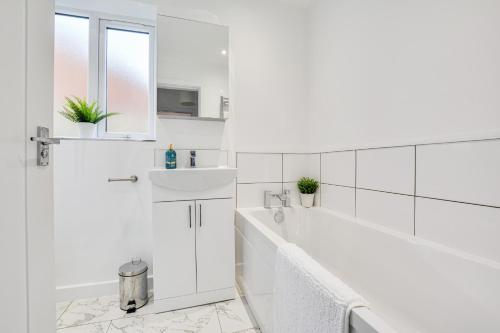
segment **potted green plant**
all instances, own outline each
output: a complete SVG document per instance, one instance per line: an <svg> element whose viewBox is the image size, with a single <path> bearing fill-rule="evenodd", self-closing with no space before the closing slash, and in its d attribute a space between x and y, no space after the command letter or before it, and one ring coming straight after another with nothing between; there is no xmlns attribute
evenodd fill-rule
<svg viewBox="0 0 500 333"><path fill-rule="evenodd" d="M103 113L100 109L96 101L88 103L85 98L81 98L74 96L74 98L65 97L66 102L62 111L58 112L64 117L72 122L77 123L80 133L80 137L85 138L92 138L96 137L97 129L97 124L105 118L118 114L116 113Z"/></svg>
<svg viewBox="0 0 500 333"><path fill-rule="evenodd" d="M303 207L308 208L312 207L314 203L314 196L316 191L319 186L319 182L313 178L305 177L301 177L297 184L300 194L301 203Z"/></svg>

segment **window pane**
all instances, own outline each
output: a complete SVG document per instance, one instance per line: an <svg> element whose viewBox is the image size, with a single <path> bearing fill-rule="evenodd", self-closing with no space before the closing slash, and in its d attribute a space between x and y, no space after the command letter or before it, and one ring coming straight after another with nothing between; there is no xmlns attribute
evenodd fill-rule
<svg viewBox="0 0 500 333"><path fill-rule="evenodd" d="M107 54L106 58L107 96L107 113L116 112L121 114L107 119L107 131L112 132L147 133L149 128L149 34L140 32L129 31L107 28Z"/></svg>
<svg viewBox="0 0 500 333"><path fill-rule="evenodd" d="M55 14L54 74L54 134L60 136L78 136L78 131L76 127L58 113L62 108L64 104L64 96L70 96L87 97L89 65L89 20L86 18Z"/></svg>

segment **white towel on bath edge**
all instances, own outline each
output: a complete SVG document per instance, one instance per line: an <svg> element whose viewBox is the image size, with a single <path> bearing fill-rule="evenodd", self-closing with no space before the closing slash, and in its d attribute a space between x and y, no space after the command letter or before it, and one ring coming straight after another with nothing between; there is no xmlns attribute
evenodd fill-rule
<svg viewBox="0 0 500 333"><path fill-rule="evenodd" d="M365 300L342 281L324 268L301 249L294 244L288 243L279 247L276 258L274 287L273 310L273 333L347 333L349 329L349 319L350 311L355 307L368 305Z"/></svg>

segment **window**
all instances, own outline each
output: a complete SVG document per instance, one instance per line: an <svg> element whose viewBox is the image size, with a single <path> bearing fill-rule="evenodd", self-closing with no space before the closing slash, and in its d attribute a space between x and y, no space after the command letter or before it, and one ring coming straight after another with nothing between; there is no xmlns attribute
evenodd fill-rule
<svg viewBox="0 0 500 333"><path fill-rule="evenodd" d="M78 132L76 128L65 119L58 114L65 102L65 96L77 96L88 97L89 57L89 18L75 16L56 14L55 20L54 61L54 106L56 112L54 118L54 127L58 136L77 136Z"/></svg>
<svg viewBox="0 0 500 333"><path fill-rule="evenodd" d="M98 124L98 138L154 139L155 125L155 100L156 88L154 70L155 61L154 34L154 27L136 22L116 21L107 16L91 13L87 16L79 11L78 16L64 12L55 14L55 49L54 76L55 136L79 136L76 127L56 113L64 106L64 96L85 97L89 100L97 100L102 111L108 113L118 113L119 115L107 118Z"/></svg>

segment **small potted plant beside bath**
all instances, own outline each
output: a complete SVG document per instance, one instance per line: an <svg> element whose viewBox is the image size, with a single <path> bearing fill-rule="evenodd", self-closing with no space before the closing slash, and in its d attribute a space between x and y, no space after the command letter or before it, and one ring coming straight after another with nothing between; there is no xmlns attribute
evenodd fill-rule
<svg viewBox="0 0 500 333"><path fill-rule="evenodd" d="M301 177L297 184L300 193L301 205L306 208L312 207L314 203L314 196L316 191L319 186L319 182L315 179L306 177Z"/></svg>
<svg viewBox="0 0 500 333"><path fill-rule="evenodd" d="M62 111L58 112L64 117L72 122L77 124L79 128L81 138L95 138L97 133L97 124L105 118L118 114L116 113L103 113L100 109L96 101L88 103L85 98L80 98L75 96L73 99L65 97L66 102Z"/></svg>

